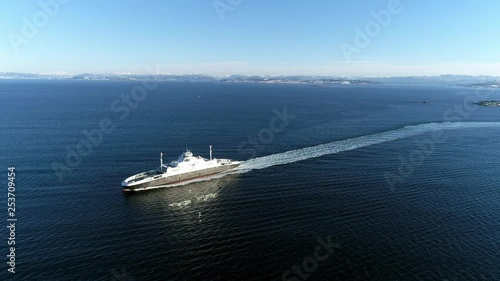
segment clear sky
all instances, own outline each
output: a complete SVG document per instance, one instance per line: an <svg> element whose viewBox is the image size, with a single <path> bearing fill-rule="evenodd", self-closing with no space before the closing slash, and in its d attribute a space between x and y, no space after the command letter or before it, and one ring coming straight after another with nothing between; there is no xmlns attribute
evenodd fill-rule
<svg viewBox="0 0 500 281"><path fill-rule="evenodd" d="M492 0L467 1L463 0L352 0L348 1L324 0L153 0L147 1L75 0L0 1L0 71L55 73L109 72L144 73L147 66L158 66L161 73L254 74L372 75L377 76L398 75L430 75L447 74L500 75L500 1ZM44 9L42 3L49 3L50 9ZM373 12L380 14L378 22Z"/></svg>

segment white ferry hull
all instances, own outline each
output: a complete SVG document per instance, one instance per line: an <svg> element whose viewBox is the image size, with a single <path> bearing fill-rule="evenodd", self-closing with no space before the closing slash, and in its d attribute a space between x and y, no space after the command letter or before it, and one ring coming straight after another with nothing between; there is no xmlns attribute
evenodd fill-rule
<svg viewBox="0 0 500 281"><path fill-rule="evenodd" d="M241 163L234 161L232 163L203 169L199 170L192 171L180 174L176 174L163 177L154 178L145 182L138 181L136 182L129 180L141 174L136 175L126 179L122 182L122 186L124 191L138 191L143 190L154 187L179 183L195 179L206 177L217 174L236 168Z"/></svg>

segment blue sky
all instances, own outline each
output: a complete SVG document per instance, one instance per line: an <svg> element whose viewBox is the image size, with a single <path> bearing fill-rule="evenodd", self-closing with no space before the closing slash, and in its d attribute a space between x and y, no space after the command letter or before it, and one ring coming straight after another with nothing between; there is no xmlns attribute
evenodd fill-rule
<svg viewBox="0 0 500 281"><path fill-rule="evenodd" d="M84 1L68 0L0 1L0 71L56 73L106 72L145 73L147 66L157 66L162 73L255 74L368 75L373 76L402 75L432 75L445 74L500 75L500 16L500 1L430 0L360 0L344 1L322 0L222 0L134 1L90 0ZM355 39L360 30L370 41L366 44L356 44ZM40 3L56 4L57 8L53 14L46 11ZM390 14L390 21L377 21L373 13ZM27 22L34 24L36 32L25 33ZM372 27L370 36L366 32L367 26ZM37 15L38 22L32 18Z"/></svg>

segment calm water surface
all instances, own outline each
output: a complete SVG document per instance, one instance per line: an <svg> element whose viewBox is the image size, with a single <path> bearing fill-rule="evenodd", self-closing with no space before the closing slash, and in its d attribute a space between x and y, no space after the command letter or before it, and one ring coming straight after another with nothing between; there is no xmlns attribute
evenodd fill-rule
<svg viewBox="0 0 500 281"><path fill-rule="evenodd" d="M1 210L6 220L7 166L15 166L17 187L16 276L7 272L7 243L5 238L0 248L4 256L0 280L281 280L284 273L287 280L395 280L500 280L500 122L500 112L497 108L474 107L450 124L443 115L475 94L473 89L448 87L389 85L330 87L281 85L177 83L161 83L125 115L121 95L129 93L139 82L83 81L0 81L0 162L5 172L0 180L5 192L0 192ZM165 160L176 158L186 147L208 158L208 145L214 145L214 156L248 160L237 173L213 180L131 194L122 193L120 182L128 176L158 166L160 150L165 153ZM61 182L52 169L54 161L66 165L66 156L84 137L82 130L95 130L106 117L115 127L72 171L65 171ZM337 245L326 259L315 264L310 261L321 241L329 240ZM279 131L270 129L271 120L286 111L289 117ZM399 174L398 180L392 187L386 179ZM500 92L492 91L488 98L500 100ZM3 226L2 236L7 237L9 231ZM302 272L294 274L294 264Z"/></svg>

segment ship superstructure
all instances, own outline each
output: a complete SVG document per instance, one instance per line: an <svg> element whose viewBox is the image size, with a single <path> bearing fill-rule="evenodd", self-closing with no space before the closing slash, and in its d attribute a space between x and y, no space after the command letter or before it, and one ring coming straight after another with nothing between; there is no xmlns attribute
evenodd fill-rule
<svg viewBox="0 0 500 281"><path fill-rule="evenodd" d="M140 173L127 178L121 184L125 191L136 191L158 186L173 184L198 178L206 177L233 169L239 166L240 162L228 159L222 159L212 158L212 146L210 146L210 158L208 159L198 156L194 156L190 150L187 150L176 159L165 165L163 162L163 153L160 153L160 167L156 169Z"/></svg>

